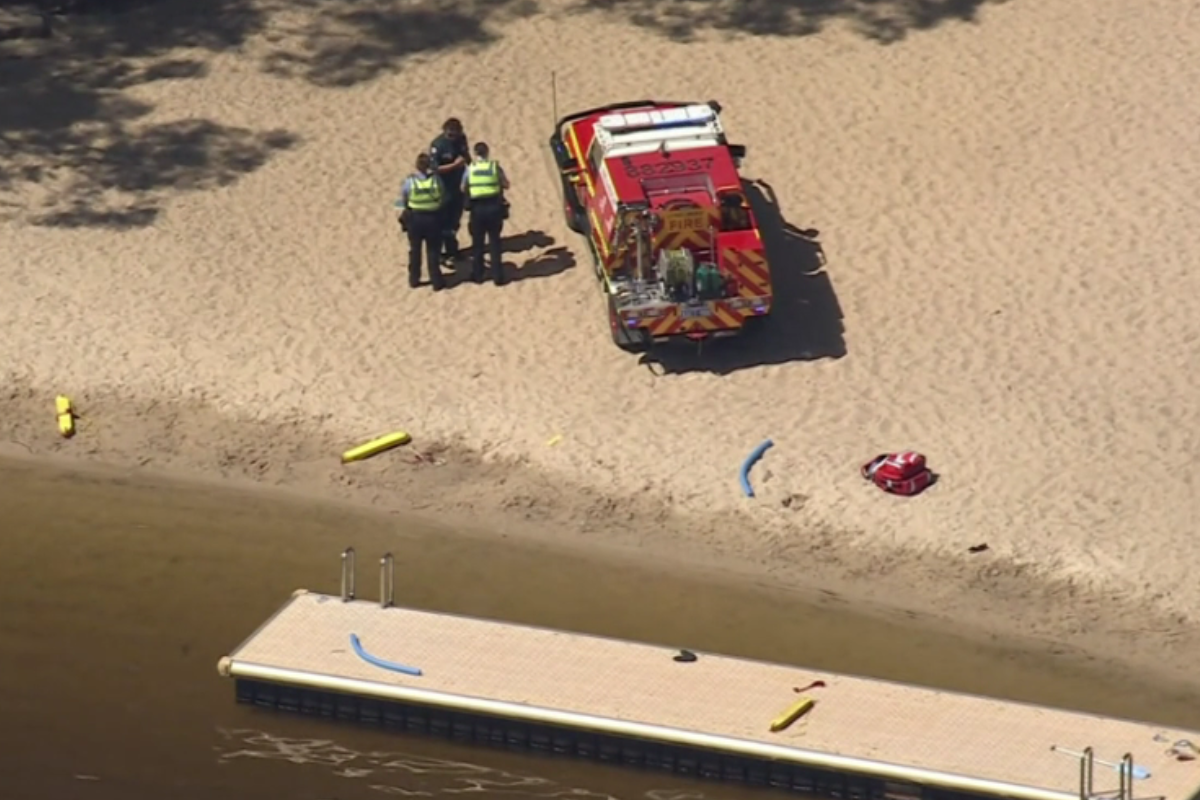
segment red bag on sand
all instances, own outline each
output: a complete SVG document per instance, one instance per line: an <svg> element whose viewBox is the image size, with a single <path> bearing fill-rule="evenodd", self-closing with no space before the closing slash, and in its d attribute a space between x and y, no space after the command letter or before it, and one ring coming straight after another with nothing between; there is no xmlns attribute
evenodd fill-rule
<svg viewBox="0 0 1200 800"><path fill-rule="evenodd" d="M925 456L914 451L905 451L897 453L882 454L863 465L860 471L864 479L871 481L881 489L888 493L906 496L916 495L932 484L934 477L932 472L927 468Z"/></svg>

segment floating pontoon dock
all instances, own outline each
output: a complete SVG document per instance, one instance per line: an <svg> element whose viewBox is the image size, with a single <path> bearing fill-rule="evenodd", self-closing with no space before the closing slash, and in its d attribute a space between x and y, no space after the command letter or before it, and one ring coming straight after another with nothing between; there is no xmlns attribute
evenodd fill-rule
<svg viewBox="0 0 1200 800"><path fill-rule="evenodd" d="M343 553L342 597L300 591L218 666L221 674L235 679L239 702L439 734L459 740L587 757L719 779L755 783L849 799L1005 797L1020 800L1200 800L1200 761L1176 761L1166 750L1179 739L1200 743L1200 733L1165 729L1140 723L703 653L694 660L675 661L679 651L645 644L398 607L393 604L391 555L381 558L381 601L355 600L353 549ZM800 720L778 733L770 733L771 723L802 697L793 690L819 680L827 685L802 693L816 703Z"/></svg>

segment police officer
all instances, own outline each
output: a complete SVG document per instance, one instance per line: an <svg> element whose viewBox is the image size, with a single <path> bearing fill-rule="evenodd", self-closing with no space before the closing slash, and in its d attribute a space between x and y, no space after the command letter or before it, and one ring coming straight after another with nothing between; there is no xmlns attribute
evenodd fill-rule
<svg viewBox="0 0 1200 800"><path fill-rule="evenodd" d="M433 168L432 158L426 153L420 153L415 164L416 171L404 180L395 206L401 210L400 223L408 235L409 245L409 286L416 289L420 282L423 250L427 258L431 285L434 291L441 291L446 286L438 258L443 235L442 227L443 213L447 192L443 181Z"/></svg>
<svg viewBox="0 0 1200 800"><path fill-rule="evenodd" d="M503 192L511 187L507 177L499 163L491 158L488 145L482 141L474 146L475 160L466 171L462 179L462 190L467 195L470 212L469 228L472 239L472 280L478 283L484 280L484 260L485 238L494 282L498 286L506 283L502 265L500 235L509 210Z"/></svg>
<svg viewBox="0 0 1200 800"><path fill-rule="evenodd" d="M444 257L452 264L459 254L457 236L464 208L464 197L460 188L465 168L470 161L470 151L461 120L451 117L444 122L441 135L433 140L430 153L447 191L443 222L443 237Z"/></svg>

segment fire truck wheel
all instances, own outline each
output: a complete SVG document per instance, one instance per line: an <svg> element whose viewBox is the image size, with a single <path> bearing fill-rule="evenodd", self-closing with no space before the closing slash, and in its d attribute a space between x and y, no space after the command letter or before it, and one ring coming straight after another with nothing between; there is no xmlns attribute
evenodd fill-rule
<svg viewBox="0 0 1200 800"><path fill-rule="evenodd" d="M563 204L566 223L569 229L576 234L585 235L584 228L584 211L574 199L576 190L564 174L561 178L563 197Z"/></svg>

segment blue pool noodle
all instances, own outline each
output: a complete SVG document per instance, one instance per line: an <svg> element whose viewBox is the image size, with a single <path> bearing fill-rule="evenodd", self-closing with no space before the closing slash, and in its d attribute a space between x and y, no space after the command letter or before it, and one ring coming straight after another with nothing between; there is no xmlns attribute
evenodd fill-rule
<svg viewBox="0 0 1200 800"><path fill-rule="evenodd" d="M352 633L350 637L350 642L356 654L365 661L380 668L413 676L421 676L423 671L418 668L409 666L379 658L369 653L364 649L358 636Z"/></svg>
<svg viewBox="0 0 1200 800"><path fill-rule="evenodd" d="M749 480L749 474L750 470L753 466L773 444L772 439L767 439L758 445L749 455L742 464L739 475L741 486L746 497L752 498L756 496Z"/></svg>

